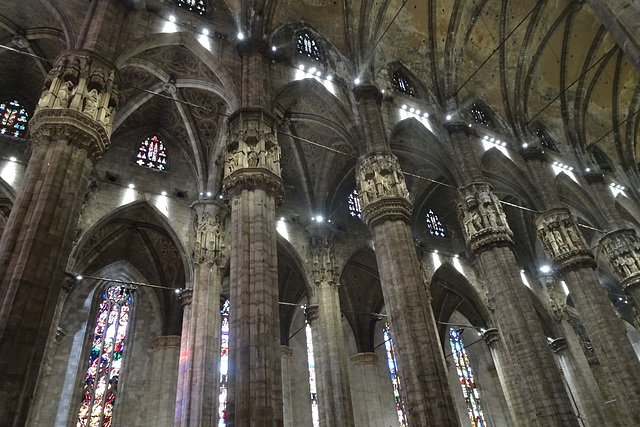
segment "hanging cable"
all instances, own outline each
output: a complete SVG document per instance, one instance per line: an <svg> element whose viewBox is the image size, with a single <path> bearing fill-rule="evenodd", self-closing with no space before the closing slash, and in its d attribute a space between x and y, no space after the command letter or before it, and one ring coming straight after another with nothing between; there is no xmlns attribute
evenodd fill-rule
<svg viewBox="0 0 640 427"><path fill-rule="evenodd" d="M382 34L371 49L369 53L366 58L366 60L369 60L375 51L378 45L384 37L389 29L396 19L405 6L407 4L408 0L403 0L403 3L385 29Z"/></svg>
<svg viewBox="0 0 640 427"><path fill-rule="evenodd" d="M630 115L623 121L618 124L618 126L613 128L608 132L600 138L586 147L585 150L587 150L594 145L600 142L601 141L613 132L618 128L623 125L629 120L639 114L640 114L640 109Z"/></svg>
<svg viewBox="0 0 640 427"><path fill-rule="evenodd" d="M128 285L147 287L159 289L163 289L172 290L178 293L185 288L176 288L157 285L142 282L128 281L123 280L83 275L74 275L77 280L90 279L115 283L118 283Z"/></svg>

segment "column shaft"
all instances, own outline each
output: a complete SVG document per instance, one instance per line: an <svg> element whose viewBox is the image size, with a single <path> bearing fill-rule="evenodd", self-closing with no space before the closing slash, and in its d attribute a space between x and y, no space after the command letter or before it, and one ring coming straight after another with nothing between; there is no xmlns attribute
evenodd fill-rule
<svg viewBox="0 0 640 427"><path fill-rule="evenodd" d="M151 395L149 399L148 416L148 423L156 427L174 427L174 421L175 397L178 372L177 367L179 358L180 336L169 335L156 337L152 342L153 357L151 362L153 387L149 391Z"/></svg>

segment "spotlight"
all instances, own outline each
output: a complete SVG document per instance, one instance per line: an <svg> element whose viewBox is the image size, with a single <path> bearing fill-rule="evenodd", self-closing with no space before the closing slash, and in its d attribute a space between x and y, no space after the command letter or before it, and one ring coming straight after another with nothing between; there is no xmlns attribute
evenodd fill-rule
<svg viewBox="0 0 640 427"><path fill-rule="evenodd" d="M135 187L136 186L132 183L131 183L127 186L131 189L134 189Z"/></svg>
<svg viewBox="0 0 640 427"><path fill-rule="evenodd" d="M211 197L212 193L211 192L207 192L207 197Z"/></svg>
<svg viewBox="0 0 640 427"><path fill-rule="evenodd" d="M277 49L277 47L276 46L272 46L271 49L274 53Z"/></svg>
<svg viewBox="0 0 640 427"><path fill-rule="evenodd" d="M210 35L209 34L209 30L205 28L205 29L202 30L202 34L206 36Z"/></svg>
<svg viewBox="0 0 640 427"><path fill-rule="evenodd" d="M316 74L316 76L320 77L321 76L321 72L319 71L317 71Z"/></svg>
<svg viewBox="0 0 640 427"><path fill-rule="evenodd" d="M429 116L429 115L426 111L423 115L423 117L428 118Z"/></svg>
<svg viewBox="0 0 640 427"><path fill-rule="evenodd" d="M77 275L76 278L78 280L82 280L83 278L83 276L81 275Z"/></svg>
<svg viewBox="0 0 640 427"><path fill-rule="evenodd" d="M174 15L170 15L169 17L169 21L173 23L177 22L176 21L176 19Z"/></svg>
<svg viewBox="0 0 640 427"><path fill-rule="evenodd" d="M332 81L332 75L328 75L326 78L326 80L331 81Z"/></svg>
<svg viewBox="0 0 640 427"><path fill-rule="evenodd" d="M173 291L177 294L180 294L181 293L181 289L175 289L175 291Z"/></svg>
<svg viewBox="0 0 640 427"><path fill-rule="evenodd" d="M447 121L449 121L453 118L452 117L451 115L447 115L446 118Z"/></svg>
<svg viewBox="0 0 640 427"><path fill-rule="evenodd" d="M355 84L358 85L359 85L361 81L360 80L359 78L356 78L354 81Z"/></svg>
<svg viewBox="0 0 640 427"><path fill-rule="evenodd" d="M544 265L540 267L540 271L543 273L547 273L551 272L551 267L547 265Z"/></svg>
<svg viewBox="0 0 640 427"><path fill-rule="evenodd" d="M586 172L588 173L592 170L590 168L586 168L585 171Z"/></svg>
<svg viewBox="0 0 640 427"><path fill-rule="evenodd" d="M12 156L8 159L12 162L16 162L17 160L17 158Z"/></svg>
<svg viewBox="0 0 640 427"><path fill-rule="evenodd" d="M300 64L298 68L301 70L304 70L305 68L306 67L302 64Z"/></svg>
<svg viewBox="0 0 640 427"><path fill-rule="evenodd" d="M309 69L309 73L314 74L316 72L316 68L314 67L313 67Z"/></svg>
<svg viewBox="0 0 640 427"><path fill-rule="evenodd" d="M415 111L415 107L414 109L413 107L408 110L412 113L416 112Z"/></svg>
<svg viewBox="0 0 640 427"><path fill-rule="evenodd" d="M526 148L524 149L528 148L528 144L527 143L523 143L522 146L522 148Z"/></svg>
<svg viewBox="0 0 640 427"><path fill-rule="evenodd" d="M382 89L381 92L383 95L385 93L385 89Z"/></svg>
<svg viewBox="0 0 640 427"><path fill-rule="evenodd" d="M166 191L162 191L161 194L162 196L166 196L167 194L167 192Z"/></svg>
<svg viewBox="0 0 640 427"><path fill-rule="evenodd" d="M237 38L240 40L243 40L245 36L244 35L242 32L240 32L237 34Z"/></svg>
<svg viewBox="0 0 640 427"><path fill-rule="evenodd" d="M407 106L405 103L404 106L403 104L401 108L404 110L408 109L407 108Z"/></svg>
<svg viewBox="0 0 640 427"><path fill-rule="evenodd" d="M323 217L321 216L317 216L316 218L317 222L321 223L322 221L323 223Z"/></svg>

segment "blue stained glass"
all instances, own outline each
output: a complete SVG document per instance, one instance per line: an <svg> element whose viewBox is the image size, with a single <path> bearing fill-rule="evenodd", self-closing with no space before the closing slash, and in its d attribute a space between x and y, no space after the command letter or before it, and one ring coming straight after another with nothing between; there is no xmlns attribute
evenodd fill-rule
<svg viewBox="0 0 640 427"><path fill-rule="evenodd" d="M190 11L196 12L202 15L202 14L206 13L206 5L204 0L176 0L176 4L181 7L185 8Z"/></svg>
<svg viewBox="0 0 640 427"><path fill-rule="evenodd" d="M14 137L23 137L25 133L26 125L28 121L28 115L24 109L17 100L0 104L0 134L10 135Z"/></svg>
<svg viewBox="0 0 640 427"><path fill-rule="evenodd" d="M387 356L388 365L391 376L398 420L400 426L408 426L404 403L401 396L401 385L396 362L395 353L389 330L390 330L389 323L386 323L383 329L383 335Z"/></svg>
<svg viewBox="0 0 640 427"><path fill-rule="evenodd" d="M140 143L136 157L136 164L153 169L162 170L166 170L167 160L166 150L162 141L157 138L157 136L148 138Z"/></svg>
<svg viewBox="0 0 640 427"><path fill-rule="evenodd" d="M360 218L361 216L361 210L362 212L360 200L357 190L353 190L353 192L349 195L348 200L349 212L351 216Z"/></svg>
<svg viewBox="0 0 640 427"><path fill-rule="evenodd" d="M226 300L221 311L222 318L221 327L221 349L220 372L219 414L219 419L218 426L221 427L226 425L226 411L228 391L228 366L229 362L228 358L229 340L229 313L230 305L229 300Z"/></svg>
<svg viewBox="0 0 640 427"><path fill-rule="evenodd" d="M473 427L486 427L486 423L484 417L481 405L479 391L477 390L471 367L469 364L468 356L461 338L460 333L453 328L450 328L450 343L452 350L458 376L466 403L469 417Z"/></svg>

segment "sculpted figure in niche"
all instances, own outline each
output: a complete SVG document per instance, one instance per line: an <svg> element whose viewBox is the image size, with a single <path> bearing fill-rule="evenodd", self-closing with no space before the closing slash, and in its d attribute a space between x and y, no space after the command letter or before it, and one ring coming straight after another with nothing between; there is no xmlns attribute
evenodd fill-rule
<svg viewBox="0 0 640 427"><path fill-rule="evenodd" d="M557 244L558 250L563 253L568 251L569 249L566 243L563 235L559 228L559 224L555 223L554 223L550 225L550 231L553 235L554 240Z"/></svg>
<svg viewBox="0 0 640 427"><path fill-rule="evenodd" d="M97 110L98 104L98 93L96 89L92 89L86 97L84 103L84 113L94 117Z"/></svg>
<svg viewBox="0 0 640 427"><path fill-rule="evenodd" d="M70 81L66 81L61 84L57 95L57 99L56 104L58 107L67 108L70 100L71 92L73 86Z"/></svg>
<svg viewBox="0 0 640 427"><path fill-rule="evenodd" d="M259 160L258 155L256 151L254 146L249 146L249 152L247 156L247 162L249 167L257 167Z"/></svg>
<svg viewBox="0 0 640 427"><path fill-rule="evenodd" d="M479 231L484 228L483 227L483 223L482 218L478 211L474 209L471 213L471 221L475 229L475 231Z"/></svg>
<svg viewBox="0 0 640 427"><path fill-rule="evenodd" d="M459 203L458 208L458 215L464 226L466 234L470 237L472 235L476 233L476 229L473 224L472 217L470 213L465 212L463 205Z"/></svg>

